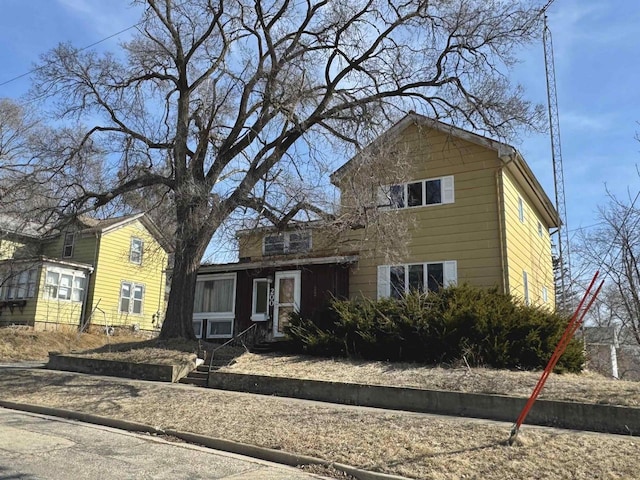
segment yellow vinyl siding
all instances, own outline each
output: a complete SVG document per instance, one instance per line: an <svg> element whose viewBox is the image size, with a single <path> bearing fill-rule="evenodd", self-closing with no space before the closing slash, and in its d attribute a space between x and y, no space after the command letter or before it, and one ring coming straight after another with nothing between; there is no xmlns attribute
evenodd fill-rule
<svg viewBox="0 0 640 480"><path fill-rule="evenodd" d="M391 212L387 214L404 216L410 225L407 252L400 263L410 263L456 261L458 283L468 283L483 287L502 286L502 279L496 175L499 163L495 152L459 139L454 139L440 132L414 127L406 129L400 137L407 160L410 164L409 175L405 182L454 175L454 203L413 207ZM362 295L375 298L377 290L377 265L397 263L380 255L364 244L358 265L353 267L350 282L351 297Z"/></svg>
<svg viewBox="0 0 640 480"><path fill-rule="evenodd" d="M2 238L0 241L0 260L10 259L27 258L37 254L38 248L36 241L31 241L18 239Z"/></svg>
<svg viewBox="0 0 640 480"><path fill-rule="evenodd" d="M529 297L531 305L544 305L551 309L555 308L553 273L551 259L551 245L548 228L538 216L531 206L532 202L517 185L510 173L504 169L502 176L504 195L505 238L506 242L508 280L511 294L524 300L523 272L527 272ZM524 223L519 220L519 198L523 199L524 213ZM542 290L544 286L548 292L548 297L546 305L542 297ZM538 232L538 222L542 222L542 239Z"/></svg>
<svg viewBox="0 0 640 480"><path fill-rule="evenodd" d="M153 320L164 312L165 269L167 264L167 254L138 219L123 226L101 234L96 266L91 282L92 298L90 299L91 311L97 306L104 314L98 310L94 312L91 320L94 325L106 324L113 326L120 326L138 324L141 329L150 330L154 328ZM142 314L120 312L120 297L122 281L144 286ZM132 237L144 240L142 264L131 263L129 257Z"/></svg>
<svg viewBox="0 0 640 480"><path fill-rule="evenodd" d="M98 240L98 233L92 232L88 233L76 232L72 256L64 258L64 260L90 264L94 264L96 259ZM63 233L46 242L44 246L44 255L53 258L63 258L63 248L65 233Z"/></svg>

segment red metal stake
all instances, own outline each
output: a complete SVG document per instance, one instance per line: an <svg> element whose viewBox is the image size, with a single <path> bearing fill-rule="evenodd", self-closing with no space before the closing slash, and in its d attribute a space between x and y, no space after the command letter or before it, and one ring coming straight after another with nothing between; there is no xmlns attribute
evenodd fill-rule
<svg viewBox="0 0 640 480"><path fill-rule="evenodd" d="M586 314L593 304L605 281L601 282L584 309L582 308L591 291L599 274L598 270L594 276L578 306L572 316L563 334L545 368L532 393L516 421L513 427L508 441L509 445L513 445L521 426L542 389L548 377L553 370L577 330L582 323Z"/></svg>

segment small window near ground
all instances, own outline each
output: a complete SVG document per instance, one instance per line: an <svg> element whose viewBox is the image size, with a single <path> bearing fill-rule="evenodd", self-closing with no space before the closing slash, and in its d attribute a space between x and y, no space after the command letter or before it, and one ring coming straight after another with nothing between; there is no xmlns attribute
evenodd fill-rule
<svg viewBox="0 0 640 480"><path fill-rule="evenodd" d="M202 334L203 320L201 319L193 319L192 321L194 332L196 338L202 338Z"/></svg>
<svg viewBox="0 0 640 480"><path fill-rule="evenodd" d="M73 232L66 233L64 238L63 253L63 258L69 258L73 256L74 245L75 235Z"/></svg>
<svg viewBox="0 0 640 480"><path fill-rule="evenodd" d="M140 264L142 263L143 251L143 247L144 243L142 239L136 238L135 237L131 239L130 250L130 263Z"/></svg>

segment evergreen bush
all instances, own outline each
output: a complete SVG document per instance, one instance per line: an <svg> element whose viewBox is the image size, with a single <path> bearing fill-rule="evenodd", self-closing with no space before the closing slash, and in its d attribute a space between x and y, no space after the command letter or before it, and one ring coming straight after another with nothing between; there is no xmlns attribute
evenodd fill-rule
<svg viewBox="0 0 640 480"><path fill-rule="evenodd" d="M412 361L431 364L454 363L464 358L470 365L517 369L534 369L543 368L552 354L568 322L567 318L540 308L527 306L494 289L483 289L462 285L428 293L411 292L398 300L388 298L377 301L364 298L353 300L333 300L307 320L298 314L292 315L286 331L293 351L315 355L352 357L375 360ZM582 346L573 339L556 367L557 371L579 372L584 362Z"/></svg>

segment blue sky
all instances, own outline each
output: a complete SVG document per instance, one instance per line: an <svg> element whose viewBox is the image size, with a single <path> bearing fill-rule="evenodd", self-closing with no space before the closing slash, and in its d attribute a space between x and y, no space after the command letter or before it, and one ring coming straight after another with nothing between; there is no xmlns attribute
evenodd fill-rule
<svg viewBox="0 0 640 480"><path fill-rule="evenodd" d="M633 138L640 129L640 113L637 108L640 103L640 2L634 0L556 0L548 11L549 23L553 35L569 230L573 234L581 227L587 228L597 222L596 215L597 206L607 203L605 185L618 196L635 195L640 187L636 167L640 162L640 143ZM0 21L0 84L29 71L40 55L60 42L72 42L75 46L84 47L129 27L137 22L139 10L132 9L128 0L0 0L2 11ZM518 53L520 63L513 73L513 78L524 86L528 99L546 106L546 89L542 41ZM521 151L549 195L553 199L553 174L548 134L536 134L515 139L511 142ZM0 85L0 97L19 98L29 88L29 76ZM99 45L101 49L113 49L134 30L130 30Z"/></svg>

